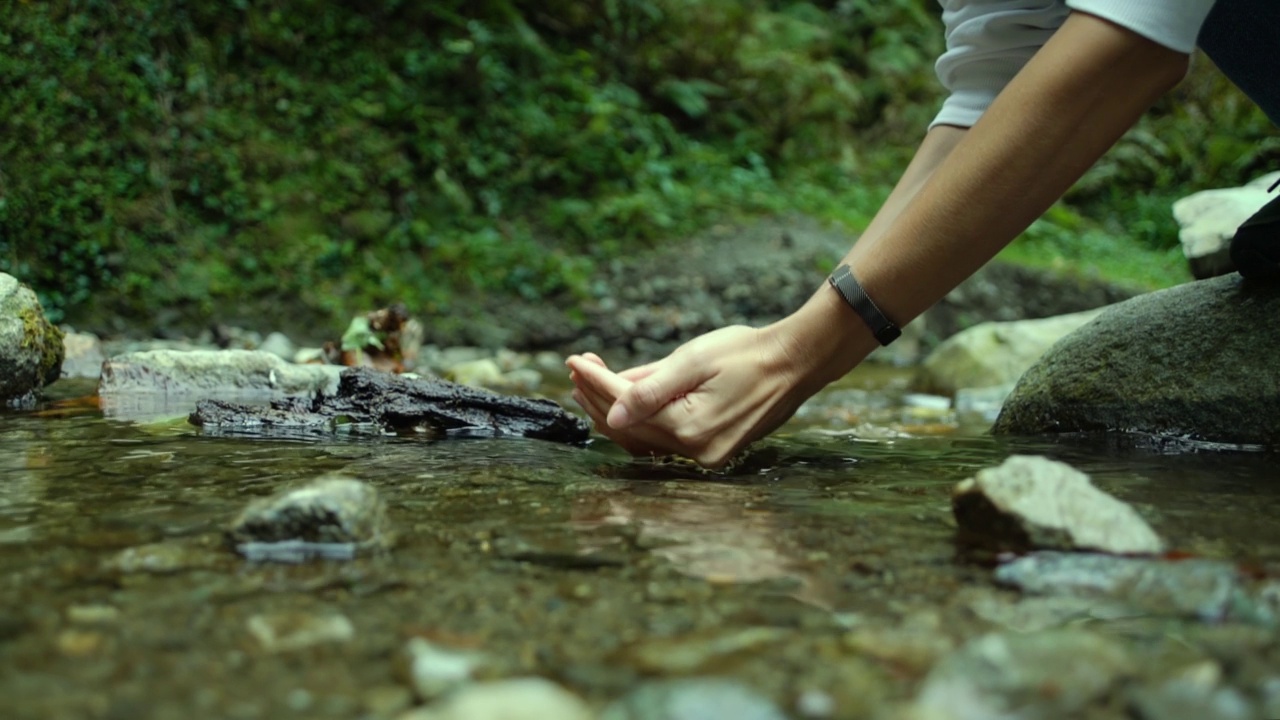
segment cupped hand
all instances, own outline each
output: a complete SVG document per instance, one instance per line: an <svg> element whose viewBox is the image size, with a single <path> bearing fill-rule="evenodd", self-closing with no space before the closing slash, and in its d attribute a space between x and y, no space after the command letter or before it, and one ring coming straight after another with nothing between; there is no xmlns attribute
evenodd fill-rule
<svg viewBox="0 0 1280 720"><path fill-rule="evenodd" d="M801 371L780 336L768 328L731 326L708 333L684 344L665 359L615 374L595 355L573 355L567 360L575 386L574 398L594 421L596 429L633 454L673 454L688 457L706 467L721 467L752 441L763 437L785 422L816 388L805 388Z"/></svg>

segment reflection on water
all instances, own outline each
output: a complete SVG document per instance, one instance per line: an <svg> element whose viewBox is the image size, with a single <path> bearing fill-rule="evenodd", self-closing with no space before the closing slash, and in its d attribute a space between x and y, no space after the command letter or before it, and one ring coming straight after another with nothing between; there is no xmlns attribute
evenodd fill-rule
<svg viewBox="0 0 1280 720"><path fill-rule="evenodd" d="M368 710L370 689L398 685L391 659L407 637L425 633L462 637L508 659L510 671L554 675L591 699L612 697L637 671L617 650L650 637L691 637L762 625L792 629L791 646L810 648L781 668L766 656L733 668L779 698L798 682L820 683L836 664L811 660L853 615L873 623L941 626L956 639L982 631L985 621L957 607L957 597L993 592L988 571L957 556L948 498L954 483L1015 453L1040 453L1074 464L1106 490L1133 504L1178 550L1280 568L1280 484L1273 482L1273 457L1243 453L1156 454L1046 441L1010 441L962 430L945 414L926 415L897 403L900 389L856 388L862 407L809 410L727 473L706 474L684 465L632 460L603 440L578 448L525 440L371 437L298 440L206 437L184 423L113 420L70 396L30 414L0 414L0 696L23 717L188 717L201 712L226 717L353 717ZM369 480L383 493L401 540L386 556L291 567L246 564L224 546L221 530L247 501L332 470ZM252 619L286 611L348 617L355 638L285 659L263 651L247 630ZM916 670L896 676L897 692L907 692L919 678ZM121 410L113 418L180 414Z"/></svg>

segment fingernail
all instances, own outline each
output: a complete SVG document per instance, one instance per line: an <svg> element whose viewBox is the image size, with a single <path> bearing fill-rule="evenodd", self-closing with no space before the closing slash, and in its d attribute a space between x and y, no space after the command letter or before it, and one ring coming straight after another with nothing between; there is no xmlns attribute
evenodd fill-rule
<svg viewBox="0 0 1280 720"><path fill-rule="evenodd" d="M629 413L625 406L619 403L615 403L610 410L606 419L607 424L612 428L619 429L626 427L630 420Z"/></svg>

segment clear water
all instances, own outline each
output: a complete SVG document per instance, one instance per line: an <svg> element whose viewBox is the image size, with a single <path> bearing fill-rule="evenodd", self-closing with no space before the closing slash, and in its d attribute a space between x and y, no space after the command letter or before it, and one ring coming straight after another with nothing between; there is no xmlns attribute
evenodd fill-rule
<svg viewBox="0 0 1280 720"><path fill-rule="evenodd" d="M180 422L140 423L145 406L107 418L82 385L54 386L56 397L36 412L0 414L0 696L6 718L391 717L410 703L400 653L415 635L490 654L500 675L539 674L556 680L599 705L650 676L718 673L742 678L789 709L805 691L824 691L849 718L910 699L940 652L1001 626L973 611L976 602L1018 603L1017 595L992 584L990 566L966 556L956 542L948 495L956 482L1015 453L1041 453L1069 462L1093 476L1096 484L1132 504L1181 552L1234 560L1265 573L1280 570L1280 489L1274 456L1245 453L1157 454L1039 440L997 440L942 413L905 408L900 375L867 372L828 394L728 474L706 475L687 467L632 460L602 439L582 448L525 440L427 440L419 438L335 438L322 441L209 437ZM332 470L375 483L388 503L399 540L389 553L345 562L252 565L228 550L221 532L248 500ZM256 615L287 624L336 615L350 619L354 637L287 651L268 648L249 630ZM1135 652L1181 661L1214 656L1195 626L1161 623L1115 628ZM848 639L867 629L925 628L943 650L916 659ZM1269 667L1277 652L1274 630L1250 629L1260 642L1233 645L1233 667ZM779 628L777 637L734 652L703 650L705 640L759 627ZM1102 704L1096 717L1120 717L1121 708ZM663 663L692 652L694 661Z"/></svg>

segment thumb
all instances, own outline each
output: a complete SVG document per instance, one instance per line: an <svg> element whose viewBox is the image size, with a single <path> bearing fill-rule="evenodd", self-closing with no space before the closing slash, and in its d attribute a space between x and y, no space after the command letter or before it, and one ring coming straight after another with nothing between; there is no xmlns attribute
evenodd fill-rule
<svg viewBox="0 0 1280 720"><path fill-rule="evenodd" d="M648 419L671 402L699 387L707 378L707 370L691 363L681 357L669 357L663 360L643 367L648 373L638 378L620 394L608 413L606 421L611 428L622 429Z"/></svg>

